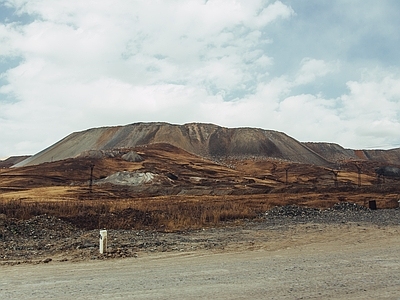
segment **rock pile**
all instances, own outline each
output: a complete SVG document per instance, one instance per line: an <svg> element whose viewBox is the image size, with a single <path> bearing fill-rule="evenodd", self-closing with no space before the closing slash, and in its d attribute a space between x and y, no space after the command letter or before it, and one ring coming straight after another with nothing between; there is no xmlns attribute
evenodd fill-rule
<svg viewBox="0 0 400 300"><path fill-rule="evenodd" d="M145 184L150 183L159 175L149 172L133 172L123 171L121 172L117 172L103 179L97 180L96 179L95 184L99 184L110 183L117 185L126 185L131 186Z"/></svg>
<svg viewBox="0 0 400 300"><path fill-rule="evenodd" d="M359 205L355 203L347 202L339 202L341 203L336 203L332 208L333 210L342 211L369 211L369 208Z"/></svg>
<svg viewBox="0 0 400 300"><path fill-rule="evenodd" d="M315 216L319 214L321 210L313 208L302 207L295 205L287 205L285 206L279 206L275 207L269 211L268 211L264 214L269 217L297 217L299 216L304 217Z"/></svg>
<svg viewBox="0 0 400 300"><path fill-rule="evenodd" d="M28 220L22 220L4 219L3 222L5 229L3 232L3 238L11 238L17 236L21 238L37 239L38 240L50 237L51 238L55 237L64 238L71 236L78 230L75 227L68 223L63 221L60 219L53 216L45 215L39 215L41 216L36 216Z"/></svg>
<svg viewBox="0 0 400 300"><path fill-rule="evenodd" d="M340 223L351 223L366 222L384 226L387 225L400 225L400 209L387 209L373 210L355 203L345 202L335 204L332 208L320 210L312 208L302 207L294 205L289 205L280 207L276 207L266 212L262 217L266 223L274 225L282 224L305 223L323 223L327 224Z"/></svg>

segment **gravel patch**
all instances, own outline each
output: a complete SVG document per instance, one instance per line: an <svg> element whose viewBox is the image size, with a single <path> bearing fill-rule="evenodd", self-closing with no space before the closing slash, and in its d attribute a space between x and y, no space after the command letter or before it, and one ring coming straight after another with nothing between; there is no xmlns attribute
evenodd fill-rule
<svg viewBox="0 0 400 300"><path fill-rule="evenodd" d="M108 244L107 253L100 254L98 249L99 241L99 230L88 230L78 229L69 223L55 217L46 215L37 216L29 220L20 221L12 219L7 219L4 215L0 216L0 264L41 263L48 263L55 261L101 260L115 258L137 257L144 253L171 252L187 252L199 250L212 250L219 251L242 244L255 244L268 238L268 232L278 231L287 232L295 226L303 224L323 224L327 225L342 224L350 224L382 226L400 225L400 209L387 209L373 210L351 203L339 203L330 209L322 210L292 205L273 208L255 220L245 220L239 225L225 223L219 227L169 233L145 230L108 230Z"/></svg>

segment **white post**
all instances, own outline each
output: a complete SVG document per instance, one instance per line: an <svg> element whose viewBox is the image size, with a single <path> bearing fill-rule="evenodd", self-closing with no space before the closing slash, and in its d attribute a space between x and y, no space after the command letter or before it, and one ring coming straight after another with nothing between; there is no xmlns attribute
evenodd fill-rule
<svg viewBox="0 0 400 300"><path fill-rule="evenodd" d="M107 252L107 230L100 230L100 238L99 243L100 249L99 249L101 254L104 254L102 253Z"/></svg>

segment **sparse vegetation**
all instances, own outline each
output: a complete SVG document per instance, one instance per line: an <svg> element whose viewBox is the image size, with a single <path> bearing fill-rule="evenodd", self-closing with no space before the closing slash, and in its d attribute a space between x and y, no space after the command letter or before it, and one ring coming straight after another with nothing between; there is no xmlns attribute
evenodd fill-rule
<svg viewBox="0 0 400 300"><path fill-rule="evenodd" d="M201 197L191 196L164 196L138 199L68 200L51 201L47 200L37 200L33 201L9 199L0 200L0 214L4 214L9 218L26 219L45 214L57 217L72 223L79 228L92 229L98 228L121 229L150 229L164 231L174 231L223 225L227 222L239 222L244 219L254 219L272 207L293 204L304 206L323 208L328 208L343 200L354 202L364 206L368 206L368 199L377 200L378 208L394 208L398 206L397 199L397 194L365 194L364 198L357 194L332 194L306 193L300 194L284 193L280 194L237 196L205 196Z"/></svg>
<svg viewBox="0 0 400 300"><path fill-rule="evenodd" d="M88 229L101 228L139 229L148 228L168 231L215 226L223 222L255 217L269 206L265 203L239 200L227 200L209 199L201 202L197 199L183 199L179 198L174 201L161 197L153 199L133 200L89 200L67 201L40 201L6 200L0 201L0 214L5 214L8 218L28 219L34 216L45 214L55 216L68 221L79 227Z"/></svg>
<svg viewBox="0 0 400 300"><path fill-rule="evenodd" d="M125 149L121 152L133 151L140 154L142 161L128 161L117 157L93 158L81 157L32 166L0 170L0 214L5 214L8 218L26 219L45 214L63 219L81 228L90 229L100 228L121 229L148 229L164 231L175 231L215 226L222 226L228 222L238 222L245 219L255 219L271 207L293 204L321 208L328 208L339 202L347 201L368 207L369 200L376 200L378 209L398 207L400 188L398 179L394 178L379 181L375 172L376 162L363 162L361 174L353 163L342 163L339 170L319 166L266 159L230 159L223 163L216 163L166 144L157 144L133 149ZM121 171L157 174L151 182L117 185L110 182L103 184L99 183L99 178L104 178Z"/></svg>

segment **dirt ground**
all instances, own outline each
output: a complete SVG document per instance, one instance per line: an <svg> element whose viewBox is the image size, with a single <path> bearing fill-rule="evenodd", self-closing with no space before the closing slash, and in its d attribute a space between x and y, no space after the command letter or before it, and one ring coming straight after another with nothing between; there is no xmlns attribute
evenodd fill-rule
<svg viewBox="0 0 400 300"><path fill-rule="evenodd" d="M7 299L202 299L400 299L400 226L375 221L375 217L371 215L371 221L342 222L339 215L337 222L303 222L291 217L292 222L278 222L271 227L261 223L232 228L210 229L188 233L180 233L182 244L176 243L174 251L151 251L151 245L144 251L138 251L135 256L121 259L106 255L101 259L91 260L87 258L79 261L59 259L55 255L49 263L30 263L0 266L0 299ZM389 212L397 214L397 209Z"/></svg>

